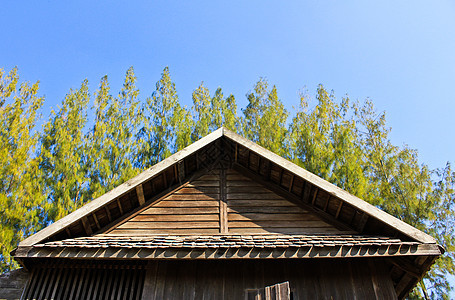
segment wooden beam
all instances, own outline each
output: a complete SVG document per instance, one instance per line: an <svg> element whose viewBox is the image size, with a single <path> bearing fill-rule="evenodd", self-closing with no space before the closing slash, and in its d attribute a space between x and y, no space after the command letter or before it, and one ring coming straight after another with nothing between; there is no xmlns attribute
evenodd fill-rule
<svg viewBox="0 0 455 300"><path fill-rule="evenodd" d="M406 288L413 278L406 272L405 271L403 275L397 284L395 288L397 295L399 299L403 299L405 294L407 290Z"/></svg>
<svg viewBox="0 0 455 300"><path fill-rule="evenodd" d="M278 185L281 186L282 184L282 179L284 171L284 168L280 168L280 172L278 181Z"/></svg>
<svg viewBox="0 0 455 300"><path fill-rule="evenodd" d="M235 143L235 153L234 162L238 163L237 162L238 158L238 145L239 144Z"/></svg>
<svg viewBox="0 0 455 300"><path fill-rule="evenodd" d="M326 202L324 206L323 211L327 212L328 205L331 198L331 195L329 194L326 200Z"/></svg>
<svg viewBox="0 0 455 300"><path fill-rule="evenodd" d="M219 211L220 233L227 233L228 231L228 222L227 209L226 188L226 172L224 168L223 167L220 171L220 194L219 207Z"/></svg>
<svg viewBox="0 0 455 300"><path fill-rule="evenodd" d="M292 192L293 182L294 184L294 179L295 175L293 174L292 173L290 183L288 191L291 192Z"/></svg>
<svg viewBox="0 0 455 300"><path fill-rule="evenodd" d="M162 173L162 177L165 189L167 186L168 186L166 173L165 169Z"/></svg>
<svg viewBox="0 0 455 300"><path fill-rule="evenodd" d="M117 197L116 202L118 207L121 215L123 215L124 212L121 204L119 199Z"/></svg>
<svg viewBox="0 0 455 300"><path fill-rule="evenodd" d="M317 187L316 190L314 192L311 204L314 206L316 200L319 190Z"/></svg>
<svg viewBox="0 0 455 300"><path fill-rule="evenodd" d="M391 258L387 261L397 267L403 271L407 272L410 275L416 278L420 278L421 274L422 276L422 271L405 259L403 258L398 257L394 258Z"/></svg>
<svg viewBox="0 0 455 300"><path fill-rule="evenodd" d="M93 211L92 216L95 222L97 229L99 230L101 227L99 223L98 219L95 212L94 213Z"/></svg>
<svg viewBox="0 0 455 300"><path fill-rule="evenodd" d="M178 163L176 164L174 164L174 181L177 182L179 181L178 170Z"/></svg>
<svg viewBox="0 0 455 300"><path fill-rule="evenodd" d="M141 184L137 186L136 187L136 191L138 199L139 206L141 206L145 203L145 199L143 191L143 185Z"/></svg>
<svg viewBox="0 0 455 300"><path fill-rule="evenodd" d="M108 218L109 222L112 222L112 217L110 212L110 208L109 210L108 206L103 207L105 208L106 214Z"/></svg>
<svg viewBox="0 0 455 300"><path fill-rule="evenodd" d="M358 233L362 233L369 218L369 216L365 213L363 213L360 220L358 225L357 226L357 230L360 232Z"/></svg>
<svg viewBox="0 0 455 300"><path fill-rule="evenodd" d="M341 200L340 199L340 203L337 209L337 211L335 217L337 219L338 219L342 208L344 202Z"/></svg>
<svg viewBox="0 0 455 300"><path fill-rule="evenodd" d="M269 181L270 181L271 177L271 173L272 167L273 167L272 162L268 161L268 166L266 176L266 180Z"/></svg>
<svg viewBox="0 0 455 300"><path fill-rule="evenodd" d="M86 233L86 234L91 235L92 235L93 232L92 231L91 227L88 222L87 217L83 217L82 219L81 217L81 222Z"/></svg>
<svg viewBox="0 0 455 300"><path fill-rule="evenodd" d="M311 190L313 189L313 185L307 181L303 181L305 182L305 188L303 196L303 202L308 204L310 201Z"/></svg>

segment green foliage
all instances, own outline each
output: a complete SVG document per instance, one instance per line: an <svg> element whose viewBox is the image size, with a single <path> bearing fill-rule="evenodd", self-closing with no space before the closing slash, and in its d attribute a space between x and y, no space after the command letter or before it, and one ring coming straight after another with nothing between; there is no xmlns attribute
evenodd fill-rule
<svg viewBox="0 0 455 300"><path fill-rule="evenodd" d="M0 260L0 271L5 271L17 267L17 263L12 260L9 253L14 249L18 242L37 230L42 228L45 215L42 206L44 199L40 183L39 157L33 157L32 154L38 142L38 135L34 130L37 122L38 112L43 103L43 98L37 96L38 88L38 83L32 84L24 82L19 85L19 78L16 67L7 75L0 68L0 213L0 243L1 247Z"/></svg>
<svg viewBox="0 0 455 300"><path fill-rule="evenodd" d="M138 174L139 170L133 165L137 155L139 144L137 137L142 121L142 113L140 109L138 98L139 92L136 86L136 79L133 68L130 68L126 74L122 90L117 97L113 97L110 93L110 89L107 76L102 78L99 89L96 96L94 108L95 110L95 119L93 128L87 135L86 154L88 166L89 186L89 192L90 198L95 198L101 195Z"/></svg>
<svg viewBox="0 0 455 300"><path fill-rule="evenodd" d="M179 100L175 86L171 79L168 67L163 70L161 79L156 84L156 88L151 97L146 99L146 103L144 107L145 114L145 118L143 126L140 132L140 136L142 140L142 146L139 152L140 167L145 168L149 167L167 157L172 153L182 149L191 143L191 135L193 124L190 113L186 109L180 105Z"/></svg>
<svg viewBox="0 0 455 300"><path fill-rule="evenodd" d="M248 104L246 108L242 110L244 115L242 119L242 132L245 137L274 152L282 156L287 156L287 152L285 146L285 140L287 133L286 124L288 113L284 107L283 103L278 99L277 90L274 85L270 91L268 82L262 78L255 84L254 91L247 94Z"/></svg>
<svg viewBox="0 0 455 300"><path fill-rule="evenodd" d="M193 105L192 109L194 113L193 119L194 121L194 130L192 134L192 140L195 141L205 136L211 132L223 126L232 130L236 131L238 118L236 114L237 108L233 94L224 99L221 87L217 89L213 97L210 97L208 89L201 84L197 89L193 91Z"/></svg>
<svg viewBox="0 0 455 300"><path fill-rule="evenodd" d="M41 135L41 148L38 156L40 159L40 168L43 173L42 177L48 198L48 203L47 218L51 221L57 220L68 214L68 211L73 211L83 205L87 199L84 199L84 186L86 182L87 165L85 162L86 157L85 150L87 148L83 130L87 122L87 106L89 101L88 84L86 79L82 84L79 90L69 92L63 101L58 111L51 111L51 115L49 121L44 125L44 129Z"/></svg>
<svg viewBox="0 0 455 300"><path fill-rule="evenodd" d="M336 103L333 95L329 94L321 84L318 88L316 97L317 105L312 111L308 111L309 103L308 97L301 93L300 109L296 114L290 126L289 146L291 159L309 171L364 199L368 198L368 181L364 175L364 160L359 143L359 134L356 127L356 123L352 115L353 106L349 104L349 98L344 98L340 104Z"/></svg>
<svg viewBox="0 0 455 300"><path fill-rule="evenodd" d="M91 108L88 82L84 80L79 89L69 91L59 107L51 112L41 131L36 128L44 99L38 96L38 84L20 83L16 68L7 73L0 70L0 258L0 272L18 267L8 254L22 239L125 181L191 143L222 126L241 133L249 139L280 155L288 158L310 171L437 238L446 251L409 297L413 299L430 298L446 298L451 288L446 274L454 274L455 172L449 163L444 168L433 170L420 162L416 150L391 144L385 113L377 113L371 101L352 103L348 96L338 100L320 84L314 97L301 94L299 107L288 122L288 113L278 96L277 88L261 78L246 96L249 103L238 117L236 100L233 95L225 97L220 87L212 95L202 83L193 92L191 110L181 105L175 85L166 66L151 96L144 100L140 99L133 68L128 69L120 94L112 96L107 76L102 78L98 90L94 93Z"/></svg>

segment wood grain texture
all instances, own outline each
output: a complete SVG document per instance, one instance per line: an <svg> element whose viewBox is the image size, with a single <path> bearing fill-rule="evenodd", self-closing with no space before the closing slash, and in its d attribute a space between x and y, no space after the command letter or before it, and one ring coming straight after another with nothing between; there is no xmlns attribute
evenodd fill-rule
<svg viewBox="0 0 455 300"><path fill-rule="evenodd" d="M313 233L341 233L338 229L324 221L318 216L305 210L268 189L235 170L229 170L227 178L227 186L233 181L237 184L242 183L241 187L237 185L228 188L227 198L228 210L228 224L229 232L246 234L253 233L257 234L266 233L292 233L296 234ZM291 175L285 173L285 178L292 179ZM288 184L288 188L292 185Z"/></svg>
<svg viewBox="0 0 455 300"><path fill-rule="evenodd" d="M155 262L158 266L146 272L155 273L146 277L143 294L156 296L147 299L258 299L250 296L259 294L264 295L267 287L270 294L280 295L290 293L295 300L302 299L396 299L397 297L393 289L393 284L387 272L381 265L381 260L338 261L328 260L322 262L295 260L280 261L232 261L228 263L220 261L205 261ZM369 268L373 262L374 268ZM269 299L281 299L273 297Z"/></svg>

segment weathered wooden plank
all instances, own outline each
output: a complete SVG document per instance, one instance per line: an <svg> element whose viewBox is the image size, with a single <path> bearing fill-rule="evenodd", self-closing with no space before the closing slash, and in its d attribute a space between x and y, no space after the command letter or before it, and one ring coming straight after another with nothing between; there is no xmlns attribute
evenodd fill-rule
<svg viewBox="0 0 455 300"><path fill-rule="evenodd" d="M164 190L148 201L148 205L139 206L130 212L125 214L115 221L110 223L103 228L97 233L104 233L108 232L113 228L127 221L134 216L139 214L145 210L149 207L154 205L163 199L170 195L174 193L185 186L188 182L181 185L172 186ZM202 171L194 173L192 178L196 178L202 175ZM167 208L168 210L172 210L171 208ZM106 210L108 207L106 205Z"/></svg>
<svg viewBox="0 0 455 300"><path fill-rule="evenodd" d="M215 234L219 233L219 228L162 228L160 229L116 229L112 230L108 235L112 235L113 236L117 235L140 236L146 236L152 234Z"/></svg>
<svg viewBox="0 0 455 300"><path fill-rule="evenodd" d="M257 187L261 188L263 187L260 183L256 183L250 180L246 181L240 180L230 180L226 182L227 187L240 187L244 186L251 187Z"/></svg>
<svg viewBox="0 0 455 300"><path fill-rule="evenodd" d="M341 230L352 231L352 228L343 223L336 220L330 215L322 211L311 205L302 202L300 198L292 194L285 191L281 188L270 184L270 189L275 193L285 198L291 202L311 211L316 213L323 219L328 222L332 224ZM263 182L263 178L256 174L250 172L250 171L239 165L233 165L234 168L240 172L244 173L253 178L257 181L263 183L264 185L268 183Z"/></svg>
<svg viewBox="0 0 455 300"><path fill-rule="evenodd" d="M256 228L260 227L269 228L332 228L334 227L324 222L319 220L311 221L304 220L286 221L283 220L279 221L258 221L229 221L229 228Z"/></svg>
<svg viewBox="0 0 455 300"><path fill-rule="evenodd" d="M340 202L336 212L335 218L338 219L343 205L343 201L340 200Z"/></svg>
<svg viewBox="0 0 455 300"><path fill-rule="evenodd" d="M145 203L145 199L144 195L143 188L142 184L140 184L136 186L136 190L138 201L140 206L144 204Z"/></svg>
<svg viewBox="0 0 455 300"><path fill-rule="evenodd" d="M234 171L229 174L227 174L227 181L242 181L248 183L254 183L254 181L247 177L239 173Z"/></svg>
<svg viewBox="0 0 455 300"><path fill-rule="evenodd" d="M83 217L82 219L81 217L81 222L83 226L86 233L86 234L91 235L93 234L92 230L88 222L87 217Z"/></svg>
<svg viewBox="0 0 455 300"><path fill-rule="evenodd" d="M157 274L158 262L149 262L149 263L146 270L142 292L142 300L148 300L155 296L154 290L156 283L157 278Z"/></svg>
<svg viewBox="0 0 455 300"><path fill-rule="evenodd" d="M200 188L203 187L218 187L219 185L218 181L205 181L195 180L186 185L188 187Z"/></svg>
<svg viewBox="0 0 455 300"><path fill-rule="evenodd" d="M319 190L320 189L316 189L313 194L312 203L313 207L314 206L316 201Z"/></svg>
<svg viewBox="0 0 455 300"><path fill-rule="evenodd" d="M275 213L271 214L263 213L229 213L228 216L229 221L245 221L249 220L260 221L282 221L303 220L321 220L313 214L307 213Z"/></svg>
<svg viewBox="0 0 455 300"><path fill-rule="evenodd" d="M174 194L170 195L161 201L176 200L218 200L220 199L220 195L218 194L205 194L200 193L202 194L188 194L190 195L184 194Z"/></svg>
<svg viewBox="0 0 455 300"><path fill-rule="evenodd" d="M310 228L306 227L292 228L286 227L288 228L272 227L259 227L255 228L251 227L237 228L230 226L228 231L231 233L254 234L280 233L287 234L336 234L345 233L335 228L329 227L320 227Z"/></svg>
<svg viewBox="0 0 455 300"><path fill-rule="evenodd" d="M238 193L251 193L253 189L254 191L254 193L260 195L270 193L272 192L268 189L267 188L255 185L253 186L240 186L228 187L227 190L227 194Z"/></svg>
<svg viewBox="0 0 455 300"><path fill-rule="evenodd" d="M219 228L219 222L192 222L188 221L176 222L134 222L130 221L123 224L117 227L119 230L126 229L157 229L162 228L171 229L175 228L176 229L180 229L203 228Z"/></svg>
<svg viewBox="0 0 455 300"><path fill-rule="evenodd" d="M189 214L167 215L158 215L140 214L131 219L129 222L133 221L134 222L140 221L145 222L168 222L189 221L219 221L219 214Z"/></svg>
<svg viewBox="0 0 455 300"><path fill-rule="evenodd" d="M165 200L167 201L160 201L153 206L158 207L218 207L219 205L218 200L185 200L177 201L179 200L173 201L169 201Z"/></svg>
<svg viewBox="0 0 455 300"><path fill-rule="evenodd" d="M98 230L102 228L101 227L100 224L96 215L96 212L95 212L91 214L93 215L92 216L95 222L96 226Z"/></svg>
<svg viewBox="0 0 455 300"><path fill-rule="evenodd" d="M267 199L274 200L285 200L283 197L279 196L272 192L260 194L260 195L256 194L254 188L251 188L251 192L249 193L228 193L227 196L227 200L269 200Z"/></svg>
<svg viewBox="0 0 455 300"><path fill-rule="evenodd" d="M204 175L200 177L197 181L199 182L206 181L219 181L220 179L219 175L209 174L205 175Z"/></svg>
<svg viewBox="0 0 455 300"><path fill-rule="evenodd" d="M239 206L235 207L228 207L228 213L237 213L241 214L248 213L265 213L269 214L284 213L301 213L308 212L308 210L306 210L300 207L294 206L259 206L255 207L247 206Z"/></svg>
<svg viewBox="0 0 455 300"><path fill-rule="evenodd" d="M281 206L290 207L294 205L296 207L298 206L286 200L277 200L273 199L267 200L259 200L253 199L255 200L228 200L228 206L231 207L247 206L251 207L258 206L260 207L265 206Z"/></svg>
<svg viewBox="0 0 455 300"><path fill-rule="evenodd" d="M221 233L227 233L228 231L227 205L226 184L226 178L225 169L221 169L220 176L220 182L219 180L220 186L219 216L220 232Z"/></svg>
<svg viewBox="0 0 455 300"><path fill-rule="evenodd" d="M153 206L143 211L145 212L141 214L147 215L151 215L155 214L164 215L166 214L171 215L175 214L176 215L207 214L212 214L219 213L219 208L217 207L189 207L173 208L153 207Z"/></svg>
<svg viewBox="0 0 455 300"><path fill-rule="evenodd" d="M181 188L181 189L175 192L175 194L219 194L220 192L219 187L200 187L196 188L186 187L185 188Z"/></svg>

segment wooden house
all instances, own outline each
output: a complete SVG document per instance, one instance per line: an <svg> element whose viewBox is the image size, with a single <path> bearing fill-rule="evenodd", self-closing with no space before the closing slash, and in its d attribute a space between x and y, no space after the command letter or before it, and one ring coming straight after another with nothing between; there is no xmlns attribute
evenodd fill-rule
<svg viewBox="0 0 455 300"><path fill-rule="evenodd" d="M72 213L22 241L13 253L16 260L31 273L21 299L397 299L405 298L444 250L428 235L252 142L224 128L210 134Z"/></svg>

